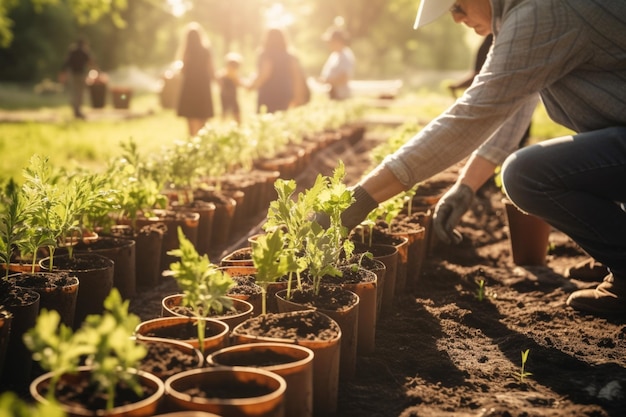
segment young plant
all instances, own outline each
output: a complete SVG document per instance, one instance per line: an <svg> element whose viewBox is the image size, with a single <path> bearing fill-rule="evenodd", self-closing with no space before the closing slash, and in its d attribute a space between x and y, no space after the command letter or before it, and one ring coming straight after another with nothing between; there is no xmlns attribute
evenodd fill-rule
<svg viewBox="0 0 626 417"><path fill-rule="evenodd" d="M137 229L136 224L138 216L142 214L147 217L151 216L152 211L156 208L165 208L167 204L167 197L161 192L165 181L164 176L158 174L159 170L151 168L149 161L145 160L139 152L137 145L133 140L120 144L123 152L121 157L109 163L108 174L111 184L111 188L117 190L118 217L127 217L130 221L133 232Z"/></svg>
<svg viewBox="0 0 626 417"><path fill-rule="evenodd" d="M520 382L524 384L524 379L527 377L532 376L532 373L525 371L525 367L529 354L529 349L525 349L527 350L521 352L521 365L520 372L514 372L514 375L519 378Z"/></svg>
<svg viewBox="0 0 626 417"><path fill-rule="evenodd" d="M76 373L81 362L90 367L90 380L98 392L105 394L107 399L106 410L114 408L116 387L123 383L134 390L136 395L141 396L142 392L135 370L147 353L146 348L135 341L132 336L136 327L140 322L139 317L128 312L129 301L124 301L115 287L104 301L105 312L101 315L89 315L76 332L60 322L59 314L53 310L43 310L38 317L35 327L29 330L24 337L25 344L33 353L33 358L38 361L43 369L53 373L47 395L51 398L54 394L56 385L63 375Z"/></svg>
<svg viewBox="0 0 626 417"><path fill-rule="evenodd" d="M7 183L0 198L0 261L6 265L5 272L5 280L9 276L9 265L12 259L14 249L23 242L25 241L28 230L24 222L26 218L27 207L21 193L19 186L11 179Z"/></svg>
<svg viewBox="0 0 626 417"><path fill-rule="evenodd" d="M29 166L24 170L25 182L23 186L23 192L27 199L30 208L26 222L31 231L31 241L27 246L33 247L40 242L46 242L50 255L50 262L49 269L53 271L54 261L54 254L57 247L65 245L71 258L73 254L73 246L82 235L84 218L90 211L95 212L101 210L103 205L108 207L112 191L103 187L109 183L96 174L77 173L71 176L62 176L60 171L54 173L46 158L36 155L31 158Z"/></svg>
<svg viewBox="0 0 626 417"><path fill-rule="evenodd" d="M476 297L478 301L482 302L485 298L486 297L485 292L485 280L483 279L479 279L481 280L476 280L476 283L478 287L476 291L475 297Z"/></svg>
<svg viewBox="0 0 626 417"><path fill-rule="evenodd" d="M262 309L261 314L266 314L266 304L267 288L269 283L275 282L280 278L288 274L290 271L299 270L294 251L284 247L284 233L282 229L274 229L258 237L252 245L252 257L254 265L256 269L256 281L262 290ZM289 285L292 283L290 279Z"/></svg>
<svg viewBox="0 0 626 417"><path fill-rule="evenodd" d="M0 417L65 417L66 414L55 401L50 401L46 403L41 403L33 404L30 402L17 396L14 392L6 391L0 395Z"/></svg>
<svg viewBox="0 0 626 417"><path fill-rule="evenodd" d="M181 227L178 227L179 248L167 252L172 256L179 257L180 261L171 264L170 269L166 274L175 278L179 287L184 295L182 299L183 305L190 308L197 319L196 324L198 331L198 340L201 351L203 351L205 326L202 319L209 317L214 313L222 314L226 310L231 310L233 306L233 300L227 296L228 291L236 284L229 274L219 269L217 265L211 263L207 255L200 256L193 245L184 234Z"/></svg>
<svg viewBox="0 0 626 417"><path fill-rule="evenodd" d="M323 213L329 217L330 224L329 228L324 228L316 220L312 221L306 239L305 249L303 254L309 276L312 280L314 293L319 294L321 281L324 276L341 276L342 274L339 268L342 258L350 258L354 249L354 244L347 239L348 231L342 224L341 215L353 202L352 192L343 183L345 172L345 166L341 162L335 170L331 178L319 176L315 183L320 182L324 185L321 189L315 200L314 208L316 213Z"/></svg>

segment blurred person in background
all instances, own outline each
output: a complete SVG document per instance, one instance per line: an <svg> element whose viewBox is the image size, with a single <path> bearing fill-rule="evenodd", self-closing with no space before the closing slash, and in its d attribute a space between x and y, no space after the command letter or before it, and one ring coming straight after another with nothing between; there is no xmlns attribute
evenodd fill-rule
<svg viewBox="0 0 626 417"><path fill-rule="evenodd" d="M213 58L210 46L203 29L197 22L192 22L187 25L179 55L182 62L180 88L177 104L177 115L186 118L188 123L188 132L190 136L196 135L199 131L214 114L214 110L211 85L215 77Z"/></svg>
<svg viewBox="0 0 626 417"><path fill-rule="evenodd" d="M62 83L66 83L69 87L70 97L70 103L75 117L84 120L85 116L82 112L82 107L86 82L86 77L89 69L95 67L95 62L89 49L86 40L80 38L70 47L63 64L61 73L59 78Z"/></svg>
<svg viewBox="0 0 626 417"><path fill-rule="evenodd" d="M318 80L329 87L329 97L334 100L344 100L350 97L351 93L349 83L353 76L354 72L356 59L353 52L349 46L349 40L348 33L343 29L339 27L332 27L323 35L323 39L327 42L331 52L326 61L322 69Z"/></svg>

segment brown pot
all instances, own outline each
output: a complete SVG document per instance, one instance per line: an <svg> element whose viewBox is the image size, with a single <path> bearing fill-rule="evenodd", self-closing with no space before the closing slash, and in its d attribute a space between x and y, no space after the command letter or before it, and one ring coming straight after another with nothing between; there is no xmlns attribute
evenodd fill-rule
<svg viewBox="0 0 626 417"><path fill-rule="evenodd" d="M237 285L229 290L228 295L234 298L246 301L253 305L253 317L261 313L264 294L261 287L256 284L256 268L252 266L225 266L218 269L223 270L229 274L237 284Z"/></svg>
<svg viewBox="0 0 626 417"><path fill-rule="evenodd" d="M149 390L149 394L133 403L124 405L117 406L110 410L94 410L87 408L86 404L81 404L74 401L71 403L62 403L57 397L57 402L63 411L70 417L93 417L97 416L118 417L128 416L143 417L154 416L164 395L164 383L156 376L144 371L135 371L139 377L140 384ZM33 399L38 402L43 404L48 403L46 396L47 388L52 377L52 373L49 372L42 375L33 380L30 386L30 393ZM69 387L73 387L85 382L89 379L90 367L79 367L78 374L66 374L62 376L59 384L63 384Z"/></svg>
<svg viewBox="0 0 626 417"><path fill-rule="evenodd" d="M160 272L169 269L170 265L178 260L176 257L168 254L169 251L180 248L180 243L178 239L178 227L181 228L186 238L195 246L197 243L199 220L200 215L198 213L186 212L179 212L172 210L154 210L154 217L144 218L138 218L136 222L138 229L148 225L158 223L164 223L167 228L163 236L160 259Z"/></svg>
<svg viewBox="0 0 626 417"><path fill-rule="evenodd" d="M224 267L233 266L237 267L241 266L254 267L254 263L252 257L252 247L245 247L243 248L236 249L223 257L220 262L220 266Z"/></svg>
<svg viewBox="0 0 626 417"><path fill-rule="evenodd" d="M213 220L213 225L211 237L212 245L218 247L227 243L231 236L236 207L237 203L235 199L222 193L212 190L196 190L194 193L194 200L199 200L213 203L216 207Z"/></svg>
<svg viewBox="0 0 626 417"><path fill-rule="evenodd" d="M248 367L216 367L185 371L169 378L165 382L166 401L169 408L178 411L193 410L210 412L226 417L284 417L284 396L286 388L286 382L281 376L263 369Z"/></svg>
<svg viewBox="0 0 626 417"><path fill-rule="evenodd" d="M34 274L28 273L15 274L10 276L10 280L18 287L24 288L35 291L40 295L39 309L55 310L59 313L62 323L72 328L74 322L77 298L79 290L79 279L75 276L70 276L64 273L39 272Z"/></svg>
<svg viewBox="0 0 626 417"><path fill-rule="evenodd" d="M66 272L78 278L80 289L77 296L73 327L75 329L80 328L87 315L104 313L104 301L113 287L114 275L114 262L110 259L98 254L92 253L75 253L72 259L67 255L54 256L54 268L53 272ZM47 270L49 263L49 258L44 258L40 261L40 265L43 271Z"/></svg>
<svg viewBox="0 0 626 417"><path fill-rule="evenodd" d="M364 275L362 280L358 282L346 282L341 284L342 287L356 294L359 299L357 327L357 353L366 355L374 352L375 348L375 336L377 317L377 276L375 272L361 268ZM380 263L384 267L384 264Z"/></svg>
<svg viewBox="0 0 626 417"><path fill-rule="evenodd" d="M75 247L75 253L95 253L110 259L114 262L114 271L113 286L119 290L121 296L125 299L133 297L136 293L136 243L134 240L111 237L102 237L88 244L81 243Z"/></svg>
<svg viewBox="0 0 626 417"><path fill-rule="evenodd" d="M138 337L137 342L147 348L148 352L139 365L139 369L143 371L148 372L158 377L163 381L177 373L192 369L200 368L204 365L205 361L204 357L200 351L189 344L178 340L170 339L139 339Z"/></svg>
<svg viewBox="0 0 626 417"><path fill-rule="evenodd" d="M303 291L297 290L292 291L291 299L286 298L287 290L282 290L276 293L279 312L286 312L313 309L325 314L338 323L341 329L342 336L341 347L340 378L348 380L354 377L356 370L356 365L358 334L359 297L351 291L335 286L322 285L318 296L307 290ZM336 302L334 307L325 307L326 301L332 297L338 299L337 293L342 292L349 294L344 303Z"/></svg>
<svg viewBox="0 0 626 417"><path fill-rule="evenodd" d="M194 200L194 201L186 205L177 204L176 202L172 203L172 207L174 210L198 213L199 217L197 237L196 248L200 255L209 254L212 248L212 244L211 240L216 207L214 203L200 200Z"/></svg>
<svg viewBox="0 0 626 417"><path fill-rule="evenodd" d="M191 346L195 349L200 349L197 330L197 319L189 317L169 316L167 317L160 317L144 321L139 324L135 330L135 335L138 340L174 340L182 342ZM214 319L202 319L205 326L205 335L202 351L206 354L222 348L228 345L228 337L230 329L227 324L222 321Z"/></svg>
<svg viewBox="0 0 626 417"><path fill-rule="evenodd" d="M33 362L32 354L23 341L23 336L27 331L35 326L40 304L40 295L35 291L14 286L5 293L0 294L0 301L12 316L10 333L7 345L3 372L0 376L0 391L8 390L20 393L27 391L30 381Z"/></svg>
<svg viewBox="0 0 626 417"><path fill-rule="evenodd" d="M552 227L542 219L533 215L522 212L511 202L507 199L502 201L505 205L506 215L509 227L511 248L513 260L516 265L545 265L549 242L549 237Z"/></svg>
<svg viewBox="0 0 626 417"><path fill-rule="evenodd" d="M138 288L152 288L158 285L161 280L161 269L160 264L163 242L163 238L167 231L167 226L163 223L157 223L144 226L135 234L134 239L136 243L136 280Z"/></svg>
<svg viewBox="0 0 626 417"><path fill-rule="evenodd" d="M285 394L285 416L311 417L313 413L313 362L314 354L312 350L302 346L280 343L267 343L253 343L236 345L224 348L210 354L207 358L207 365L212 366L250 366L263 369L277 374L284 378L287 384Z"/></svg>
<svg viewBox="0 0 626 417"><path fill-rule="evenodd" d="M341 344L342 332L337 322L321 312L312 310L303 310L284 313L270 313L249 319L234 328L231 333L231 341L235 344L273 342L295 344L309 348L314 352L313 367L313 406L314 414L323 416L336 414L337 408Z"/></svg>
<svg viewBox="0 0 626 417"><path fill-rule="evenodd" d="M12 314L6 309L3 306L0 310L0 377L2 376L6 354L7 349L9 341L10 332L12 319Z"/></svg>
<svg viewBox="0 0 626 417"><path fill-rule="evenodd" d="M253 305L245 301L231 297L230 297L233 301L234 312L222 314L216 314L209 317L210 318L222 321L228 325L230 330L253 315ZM174 294L164 297L162 300L162 311L161 313L163 317L173 316L184 317L192 317L191 311L182 307L183 294Z"/></svg>
<svg viewBox="0 0 626 417"><path fill-rule="evenodd" d="M355 252L360 253L367 251L371 252L375 259L381 261L385 266L384 280L378 287L382 294L377 294L379 307L378 308L378 315L387 314L391 311L393 304L393 300L395 293L395 284L397 276L399 257L399 252L396 246L381 244L374 244L371 246L356 245Z"/></svg>
<svg viewBox="0 0 626 417"><path fill-rule="evenodd" d="M419 279L421 272L423 260L422 257L425 240L425 227L416 224L414 228L405 231L392 233L393 235L406 238L407 239L406 254L406 269L397 275L395 294L398 295L403 294L407 287L412 288L415 286ZM400 249L401 257L404 250Z"/></svg>

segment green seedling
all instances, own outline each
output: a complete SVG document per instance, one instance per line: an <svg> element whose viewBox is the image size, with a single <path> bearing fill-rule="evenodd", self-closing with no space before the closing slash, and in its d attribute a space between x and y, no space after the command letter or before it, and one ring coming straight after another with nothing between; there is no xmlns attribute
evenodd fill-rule
<svg viewBox="0 0 626 417"><path fill-rule="evenodd" d="M523 383L525 378L528 377L532 376L532 373L526 371L525 368L526 363L529 355L529 349L525 349L527 350L521 352L521 365L520 372L514 372L514 375L519 378L520 382Z"/></svg>
<svg viewBox="0 0 626 417"><path fill-rule="evenodd" d="M177 262L170 264L170 270L164 274L174 278L184 295L182 301L183 305L190 308L197 319L198 338L200 350L204 353L205 328L203 319L209 317L214 313L220 314L233 309L233 300L228 297L228 291L236 284L229 274L219 269L217 265L211 263L207 255L200 256L192 242L186 237L180 225L177 230L180 248L168 251L168 255L180 258Z"/></svg>
<svg viewBox="0 0 626 417"><path fill-rule="evenodd" d="M482 302L485 298L486 297L485 290L485 279L481 279L476 281L476 283L478 286L475 295L478 301Z"/></svg>

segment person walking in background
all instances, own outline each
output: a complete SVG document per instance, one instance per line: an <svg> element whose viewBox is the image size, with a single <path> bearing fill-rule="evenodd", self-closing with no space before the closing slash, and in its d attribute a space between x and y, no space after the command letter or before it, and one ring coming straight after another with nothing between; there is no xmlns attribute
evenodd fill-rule
<svg viewBox="0 0 626 417"><path fill-rule="evenodd" d="M84 95L86 78L88 70L95 65L92 55L85 40L81 38L77 40L75 44L69 50L64 61L60 77L62 82L68 84L70 92L70 102L75 117L84 120L85 116L81 111Z"/></svg>
<svg viewBox="0 0 626 417"><path fill-rule="evenodd" d="M263 109L269 113L287 110L293 102L295 92L294 87L296 82L294 69L295 65L293 57L289 52L285 33L280 28L270 28L266 32L262 48L259 52L257 74L247 87L251 90L258 90L257 99L257 111L262 113Z"/></svg>
<svg viewBox="0 0 626 417"><path fill-rule="evenodd" d="M340 28L333 27L327 31L323 37L328 43L331 52L324 65L320 74L319 81L329 86L329 97L334 100L343 100L349 98L351 94L349 83L353 76L356 62L354 54L348 45L349 41L347 32Z"/></svg>
<svg viewBox="0 0 626 417"><path fill-rule="evenodd" d="M191 22L187 27L181 47L180 54L182 63L180 91L177 106L177 115L187 119L189 136L195 136L208 120L214 116L214 111L211 85L215 75L212 54L209 43L201 26L195 22Z"/></svg>
<svg viewBox="0 0 626 417"><path fill-rule="evenodd" d="M626 15L626 3L622 0L569 0L565 2L539 0L421 0L414 28L422 27L448 11L456 23L463 23L480 35L494 34L494 42L484 66L470 88L455 103L353 186L355 202L342 213L342 221L348 229L355 227L380 203L449 167L472 154L472 172L466 174L456 198L460 206L471 200L479 184L492 175L496 166L502 163L502 181L506 194L520 210L538 216L567 235L591 256L608 268L608 274L596 288L575 290L566 300L566 305L583 312L624 318L626 313L626 215L623 204L626 200L626 66L626 40L623 21L618 18ZM540 97L552 119L578 133L549 140L517 150L519 135L496 135L503 123L523 131L527 126ZM455 241L455 219L450 210L436 211L433 219L436 235L448 241ZM510 121L519 116L521 121L511 126Z"/></svg>
<svg viewBox="0 0 626 417"><path fill-rule="evenodd" d="M238 89L241 84L239 70L242 58L240 54L231 52L225 56L225 67L218 77L218 81L220 86L220 97L223 117L232 117L238 124L241 123L240 105L238 99Z"/></svg>

